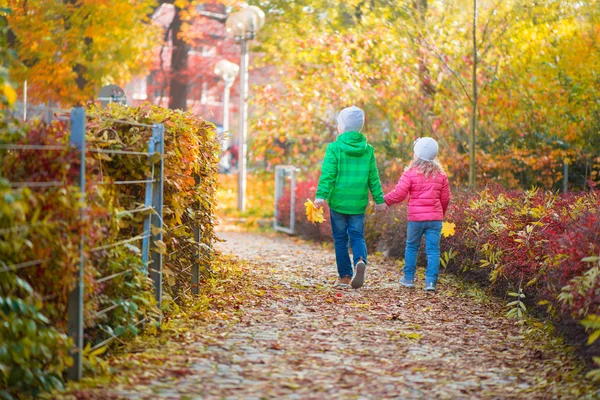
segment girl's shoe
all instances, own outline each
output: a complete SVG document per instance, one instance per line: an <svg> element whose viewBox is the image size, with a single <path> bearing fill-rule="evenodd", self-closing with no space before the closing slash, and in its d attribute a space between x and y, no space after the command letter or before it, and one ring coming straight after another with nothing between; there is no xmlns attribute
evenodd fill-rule
<svg viewBox="0 0 600 400"><path fill-rule="evenodd" d="M412 288L414 287L414 280L409 280L402 276L399 281L400 284L405 287Z"/></svg>
<svg viewBox="0 0 600 400"><path fill-rule="evenodd" d="M365 279L366 265L364 261L361 260L356 263L354 275L351 281L351 286L353 289L357 289L363 286Z"/></svg>
<svg viewBox="0 0 600 400"><path fill-rule="evenodd" d="M436 284L433 282L426 282L424 290L427 291L435 291L436 287Z"/></svg>

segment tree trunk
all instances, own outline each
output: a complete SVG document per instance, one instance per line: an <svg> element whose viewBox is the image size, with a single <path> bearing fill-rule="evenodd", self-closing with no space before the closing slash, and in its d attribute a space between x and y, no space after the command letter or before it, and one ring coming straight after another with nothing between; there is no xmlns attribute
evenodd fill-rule
<svg viewBox="0 0 600 400"><path fill-rule="evenodd" d="M188 55L189 45L182 39L179 36L182 24L181 15L181 11L177 6L175 9L175 15L170 27L172 43L171 68L169 98L169 109L176 109L187 110L188 78Z"/></svg>
<svg viewBox="0 0 600 400"><path fill-rule="evenodd" d="M475 186L475 142L477 127L477 108L478 98L477 75L478 60L477 47L477 0L473 0L473 30L472 34L473 40L473 61L472 84L472 105L471 126L471 130L469 140L469 161L470 165L469 172L469 184L471 187Z"/></svg>
<svg viewBox="0 0 600 400"><path fill-rule="evenodd" d="M72 68L75 75L75 82L78 88L82 92L84 92L87 85L88 85L88 81L85 75L87 72L87 67L80 63L76 63ZM86 50L87 50L91 47L93 40L91 37L85 37L83 38ZM66 3L74 6L78 7L76 0L67 0ZM71 25L67 18L65 21L65 29L68 31L71 27ZM83 58L87 57L88 51L84 51L82 55ZM84 103L84 99L81 99L80 103L83 104Z"/></svg>
<svg viewBox="0 0 600 400"><path fill-rule="evenodd" d="M435 86L431 83L431 78L426 51L421 51L426 45L423 32L426 32L426 16L428 8L428 0L415 0L413 6L417 12L418 20L417 22L419 27L417 37L418 57L419 79L423 105L420 109L421 110L419 136L426 136L430 131L431 124L429 120L432 114L433 104L432 98L436 91Z"/></svg>

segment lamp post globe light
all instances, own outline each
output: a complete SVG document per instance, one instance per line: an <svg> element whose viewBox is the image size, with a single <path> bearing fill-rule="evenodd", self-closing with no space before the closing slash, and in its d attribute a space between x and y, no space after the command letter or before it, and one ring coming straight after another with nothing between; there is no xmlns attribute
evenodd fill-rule
<svg viewBox="0 0 600 400"><path fill-rule="evenodd" d="M236 77L239 73L239 66L236 64L224 59L217 62L214 69L215 74L219 76L223 79L225 84L224 87L223 110L223 120L222 124L223 128L223 133L229 135L229 107L230 89L234 82ZM224 144L227 142L224 139Z"/></svg>
<svg viewBox="0 0 600 400"><path fill-rule="evenodd" d="M238 187L238 210L245 211L246 205L246 180L247 158L247 123L248 111L247 107L248 97L248 65L249 61L248 48L249 41L255 38L256 32L263 27L265 20L265 13L259 8L255 6L247 6L238 12L230 14L226 22L226 29L229 34L233 36L234 40L241 45L241 56L240 95L239 139L240 145Z"/></svg>

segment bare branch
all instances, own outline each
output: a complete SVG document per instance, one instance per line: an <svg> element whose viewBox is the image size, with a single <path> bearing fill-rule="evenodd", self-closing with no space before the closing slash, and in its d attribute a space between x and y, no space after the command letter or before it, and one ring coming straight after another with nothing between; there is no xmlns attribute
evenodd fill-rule
<svg viewBox="0 0 600 400"><path fill-rule="evenodd" d="M498 59L494 68L493 75L495 76L498 70L499 64L500 61ZM484 85L482 89L481 88L481 92L485 91L488 86L490 82L490 80L488 80Z"/></svg>
<svg viewBox="0 0 600 400"><path fill-rule="evenodd" d="M488 18L482 34L481 41L482 45L485 41L489 32L488 29L492 20L492 15L502 1L503 0L499 0L492 8L492 9Z"/></svg>
<svg viewBox="0 0 600 400"><path fill-rule="evenodd" d="M443 63L447 70L451 72L452 74L458 81L465 94L471 103L473 103L473 101L469 91L468 86L464 80L460 76L444 59L442 55L425 39L425 43L427 43L429 47L433 52L436 57Z"/></svg>
<svg viewBox="0 0 600 400"><path fill-rule="evenodd" d="M434 129L429 118L424 118L427 124L432 135L436 137L439 142L444 146L448 148L449 148L449 144L448 143L444 138L440 137ZM417 105L420 109L422 113L427 110L422 107L422 103L417 103ZM464 145L461 139L459 142L464 151L467 152L467 150ZM460 166L464 171L468 172L468 170L461 162Z"/></svg>

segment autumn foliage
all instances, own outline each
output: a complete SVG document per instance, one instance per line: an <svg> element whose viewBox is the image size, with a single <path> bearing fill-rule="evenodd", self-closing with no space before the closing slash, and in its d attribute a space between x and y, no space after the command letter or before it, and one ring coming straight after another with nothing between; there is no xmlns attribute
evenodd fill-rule
<svg viewBox="0 0 600 400"><path fill-rule="evenodd" d="M65 335L67 324L67 298L75 283L75 274L80 258L80 237L84 236L85 284L85 342L94 346L113 334L122 338L137 334L143 321L150 327L159 314L150 279L140 257L140 241L114 247L110 244L140 235L142 214L130 212L143 206L144 185L111 185L115 181L146 179L149 169L148 156L108 154L97 151L104 149L147 152L152 123L162 123L165 127L164 244L154 243L158 251L164 251L164 303L162 308L166 313L176 294L181 302L188 295L191 284L190 265L199 261L204 275L213 259L214 221L214 202L218 143L213 126L194 116L149 105L134 109L115 105L106 109L91 107L87 110L86 199L81 203L76 178L80 168L77 154L69 145L70 127L64 122L21 124L9 119L4 120L0 143L31 146L56 146L49 150L1 150L0 155L0 226L2 267L40 260L38 264L1 273L0 298L0 315L14 321L7 333L0 328L0 390L35 394L41 391L60 388L63 370L70 362L67 353L69 341ZM49 187L12 189L8 182L54 183ZM99 352L83 351L87 366L92 368ZM26 375L31 368L39 368L39 374ZM30 341L37 331L40 343ZM80 218L80 206L84 206L85 219ZM194 237L194 227L199 231L199 243ZM55 355L47 358L48 350Z"/></svg>
<svg viewBox="0 0 600 400"><path fill-rule="evenodd" d="M147 151L147 144L152 130L114 122L114 120L128 121L150 125L160 123L165 126L165 171L163 221L165 231L163 237L165 243L163 272L165 287L175 297L181 294L176 292L189 285L191 266L198 256L198 250L204 266L209 265L212 259L212 244L215 238L214 234L217 181L217 165L220 148L214 126L201 118L188 113L169 110L146 103L138 108L113 105L103 110L94 106L87 111L91 118L88 128L92 143L98 142L97 148L107 147L142 152ZM149 169L146 158L103 157L102 162L105 179L118 180L134 172L134 179L144 179ZM134 209L144 197L144 185L133 186L119 185L114 188L118 206L122 210ZM140 216L131 218L131 222L121 221L121 230L133 236L139 234ZM194 240L194 227L199 229L200 244Z"/></svg>
<svg viewBox="0 0 600 400"><path fill-rule="evenodd" d="M514 0L498 2L478 1L478 25L473 27L473 1L411 1L389 2L353 2L337 1L280 1L268 2L273 11L261 37L260 47L265 64L277 65L279 83L256 88L257 116L254 121L253 156L269 165L292 164L312 170L318 167L327 143L336 138L335 116L344 107L355 103L366 111L365 136L375 148L381 173L388 179L396 179L403 166L410 160L413 140L422 136L433 136L440 144L440 157L456 185L467 181L469 140L473 103L473 85L478 87L477 113L478 123L475 146L477 180L482 186L496 182L511 187L557 189L562 187L564 164L569 165L569 186L588 189L587 180L600 181L600 109L596 100L600 29L600 8L597 0L575 2L537 1L533 3ZM477 60L473 56L473 30L476 34ZM478 70L473 76L473 65L476 61Z"/></svg>
<svg viewBox="0 0 600 400"><path fill-rule="evenodd" d="M489 276L490 283L502 288L521 289L533 300L548 302L550 312L556 315L556 311L579 320L590 314L597 314L600 309L600 299L593 294L599 287L597 281L583 291L579 281L590 271L598 268L593 263L584 261L585 258L600 255L600 200L597 192L574 194L558 194L536 190L524 191L485 190L477 194L458 193L447 219L456 222L458 235L443 241L443 250L452 249L458 253L448 264L449 269L469 275L483 272Z"/></svg>
<svg viewBox="0 0 600 400"><path fill-rule="evenodd" d="M158 40L158 31L150 20L153 2L149 0L131 2L126 0L98 1L85 0L71 1L53 1L39 0L29 1L3 0L0 5L11 9L8 16L10 47L15 50L19 62L11 67L11 76L20 85L27 80L30 92L28 97L41 104L49 102L71 104L95 98L100 88L108 82L123 84L147 68L147 60L154 41Z"/></svg>

